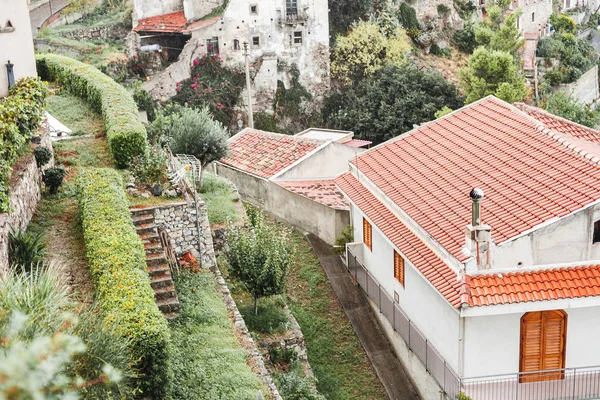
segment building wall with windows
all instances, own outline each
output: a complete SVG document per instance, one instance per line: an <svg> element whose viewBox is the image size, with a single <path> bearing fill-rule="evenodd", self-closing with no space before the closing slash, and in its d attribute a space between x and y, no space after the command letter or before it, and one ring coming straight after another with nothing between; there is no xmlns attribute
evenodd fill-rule
<svg viewBox="0 0 600 400"><path fill-rule="evenodd" d="M28 2L24 1L4 0L0 0L0 37L0 97L6 96L8 92L8 78L6 64L9 62L14 65L13 69L15 82L21 78L30 76L33 77L37 76L33 42L28 7Z"/></svg>
<svg viewBox="0 0 600 400"><path fill-rule="evenodd" d="M536 33L543 30L552 13L552 0L518 0L517 4L519 9L522 11L522 15L518 19L518 27L521 32L528 33Z"/></svg>

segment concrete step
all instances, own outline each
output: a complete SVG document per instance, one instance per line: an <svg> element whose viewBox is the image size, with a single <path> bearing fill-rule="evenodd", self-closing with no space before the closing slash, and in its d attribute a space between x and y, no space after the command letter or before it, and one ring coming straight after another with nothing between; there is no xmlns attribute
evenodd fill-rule
<svg viewBox="0 0 600 400"><path fill-rule="evenodd" d="M146 257L146 262L148 266L152 266L161 265L163 264L168 265L166 257L165 258L164 253L162 254L153 254L149 256Z"/></svg>
<svg viewBox="0 0 600 400"><path fill-rule="evenodd" d="M165 318L169 320L172 320L178 317L179 314L176 312L170 312L166 313L163 313Z"/></svg>
<svg viewBox="0 0 600 400"><path fill-rule="evenodd" d="M145 214L138 217L132 217L133 222L136 227L145 224L149 224L154 223L155 218L154 215L150 214Z"/></svg>
<svg viewBox="0 0 600 400"><path fill-rule="evenodd" d="M169 298L167 299L161 300L157 300L156 302L158 306L159 309L164 313L171 313L176 312L180 309L180 305L177 299L178 298Z"/></svg>
<svg viewBox="0 0 600 400"><path fill-rule="evenodd" d="M155 297L156 301L168 300L166 299L176 298L175 288L172 286L158 289L154 289Z"/></svg>
<svg viewBox="0 0 600 400"><path fill-rule="evenodd" d="M141 224L135 227L138 234L140 236L147 233L153 233L157 234L156 225L153 223L149 223L145 224Z"/></svg>
<svg viewBox="0 0 600 400"><path fill-rule="evenodd" d="M169 266L165 263L166 264L163 264L148 266L147 269L150 276L152 278L157 276L170 275L170 270Z"/></svg>
<svg viewBox="0 0 600 400"><path fill-rule="evenodd" d="M164 256L164 251L162 246L160 242L160 240L156 241L155 241L144 243L144 245L145 251L147 256L159 254L163 254Z"/></svg>
<svg viewBox="0 0 600 400"><path fill-rule="evenodd" d="M133 218L134 217L139 217L145 215L154 215L155 211L155 207L148 207L144 208L130 208L130 212Z"/></svg>
<svg viewBox="0 0 600 400"><path fill-rule="evenodd" d="M152 277L151 283L151 287L156 290L168 287L174 287L174 284L172 278L170 274L165 274L163 275L157 275Z"/></svg>

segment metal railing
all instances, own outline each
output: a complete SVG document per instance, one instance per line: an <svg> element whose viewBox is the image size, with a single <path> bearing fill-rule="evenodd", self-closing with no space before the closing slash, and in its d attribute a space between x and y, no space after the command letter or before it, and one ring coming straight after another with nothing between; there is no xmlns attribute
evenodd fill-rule
<svg viewBox="0 0 600 400"><path fill-rule="evenodd" d="M347 263L349 271L380 311L405 341L408 346L423 364L427 371L433 376L448 399L455 399L461 390L460 380L457 375L439 353L424 336L402 310L389 296L351 250L347 247Z"/></svg>
<svg viewBox="0 0 600 400"><path fill-rule="evenodd" d="M591 400L600 399L600 366L563 369L467 378L459 378L447 363L396 303L390 298L348 246L347 251L347 261L348 269L359 285L404 340L410 349L414 353L437 382L447 400L456 400L458 394L463 393L472 400Z"/></svg>

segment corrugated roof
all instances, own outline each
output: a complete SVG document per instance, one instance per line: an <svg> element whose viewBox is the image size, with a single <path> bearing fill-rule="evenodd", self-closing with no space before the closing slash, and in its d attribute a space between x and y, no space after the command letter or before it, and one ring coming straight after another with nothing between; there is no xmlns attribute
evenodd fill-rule
<svg viewBox="0 0 600 400"><path fill-rule="evenodd" d="M541 130L536 122L506 103L493 97L487 98L418 128L394 140L363 153L350 161L394 202L456 258L462 262L468 258L461 251L464 241L465 226L470 222L470 201L467 193L474 187L482 188L486 194L482 206L482 221L492 227L492 237L498 245L553 218L563 217L588 205L600 198L600 167L586 159Z"/></svg>
<svg viewBox="0 0 600 400"><path fill-rule="evenodd" d="M349 203L337 187L335 183L332 179L327 180L310 180L288 181L274 181L279 185L288 190L322 204L335 209L345 210L349 210Z"/></svg>
<svg viewBox="0 0 600 400"><path fill-rule="evenodd" d="M269 178L291 165L326 142L257 130L248 129L230 139L230 155L220 160L221 163L263 178Z"/></svg>

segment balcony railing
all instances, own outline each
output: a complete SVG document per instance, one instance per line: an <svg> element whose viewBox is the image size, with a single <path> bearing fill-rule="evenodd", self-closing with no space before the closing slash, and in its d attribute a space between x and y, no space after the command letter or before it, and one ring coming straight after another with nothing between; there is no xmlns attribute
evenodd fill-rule
<svg viewBox="0 0 600 400"><path fill-rule="evenodd" d="M410 349L419 359L441 388L447 400L455 400L458 393L463 393L473 400L589 400L600 399L600 366L520 373L469 378L460 378L396 303L392 300L360 261L361 248L362 244L347 244L347 263L349 271L363 290L404 340Z"/></svg>
<svg viewBox="0 0 600 400"><path fill-rule="evenodd" d="M286 13L283 15L279 17L279 23L280 25L285 24L294 24L298 23L305 22L308 20L308 15L306 12L298 11L299 12L294 12Z"/></svg>

